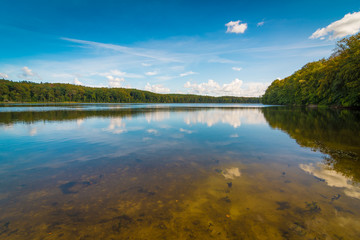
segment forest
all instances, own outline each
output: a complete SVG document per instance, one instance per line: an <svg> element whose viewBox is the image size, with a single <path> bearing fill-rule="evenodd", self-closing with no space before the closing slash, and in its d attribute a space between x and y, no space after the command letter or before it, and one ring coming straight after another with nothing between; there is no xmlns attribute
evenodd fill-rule
<svg viewBox="0 0 360 240"><path fill-rule="evenodd" d="M355 107L360 107L360 33L338 41L332 55L327 59L323 59L313 62L307 64L290 76L283 79L273 81L266 91L262 98L262 103L267 104L294 105L321 105L332 106Z"/></svg>
<svg viewBox="0 0 360 240"><path fill-rule="evenodd" d="M180 94L159 94L151 92L134 89L122 88L98 88L88 87L70 84L54 83L37 83L26 81L18 82L0 79L0 102L54 102L52 103L61 102L99 103L259 103L261 98L253 97L230 97L226 96L222 97L216 97L196 95Z"/></svg>

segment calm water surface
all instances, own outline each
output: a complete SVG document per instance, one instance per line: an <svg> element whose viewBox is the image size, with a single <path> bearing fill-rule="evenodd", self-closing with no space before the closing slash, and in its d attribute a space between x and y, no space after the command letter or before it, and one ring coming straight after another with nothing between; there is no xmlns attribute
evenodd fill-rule
<svg viewBox="0 0 360 240"><path fill-rule="evenodd" d="M232 104L97 104L39 105L14 104L0 106L0 239L360 239L360 111L350 110L308 109Z"/></svg>

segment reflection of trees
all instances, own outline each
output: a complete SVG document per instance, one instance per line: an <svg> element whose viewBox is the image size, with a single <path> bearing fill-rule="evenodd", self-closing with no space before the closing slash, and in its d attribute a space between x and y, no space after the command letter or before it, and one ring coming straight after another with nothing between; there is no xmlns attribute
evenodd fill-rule
<svg viewBox="0 0 360 240"><path fill-rule="evenodd" d="M0 112L0 125L8 125L16 123L33 123L41 121L61 121L82 120L88 118L98 117L109 118L120 118L140 116L145 116L148 120L150 119L155 121L159 119L153 117L155 116L159 116L163 114L168 114L170 108L156 109L158 108L123 108L121 109L114 109L86 110L88 109L81 110L75 109L77 110L68 109L70 110L61 110L39 111L5 112ZM188 109L179 109L176 111L188 111Z"/></svg>
<svg viewBox="0 0 360 240"><path fill-rule="evenodd" d="M360 112L352 110L318 109L271 107L273 108L263 108L262 110L266 119L271 127L282 130L289 134L292 138L296 140L299 145L312 148L312 149L326 154L330 157L325 158L325 163L330 168L339 172L355 181L360 182Z"/></svg>
<svg viewBox="0 0 360 240"><path fill-rule="evenodd" d="M18 112L0 112L0 125L5 124L7 125L20 122L23 123L33 123L41 121L65 121L81 119L89 118L94 117L123 117L137 114L141 114L141 112L130 109L126 109L119 111L85 111L63 110L52 111Z"/></svg>
<svg viewBox="0 0 360 240"><path fill-rule="evenodd" d="M243 122L251 124L260 124L266 122L259 108L243 107L245 108L233 107L184 107L170 106L168 107L156 107L152 108L148 107L140 108L110 108L94 110L84 109L67 109L44 111L40 111L0 112L0 126L13 124L18 122L23 123L32 123L40 121L63 121L76 120L95 117L101 117L108 118L144 116L148 122L155 121L161 121L170 117L170 112L182 112L186 113L185 118L185 123L206 123L210 126L219 122L228 123L233 126L239 126Z"/></svg>

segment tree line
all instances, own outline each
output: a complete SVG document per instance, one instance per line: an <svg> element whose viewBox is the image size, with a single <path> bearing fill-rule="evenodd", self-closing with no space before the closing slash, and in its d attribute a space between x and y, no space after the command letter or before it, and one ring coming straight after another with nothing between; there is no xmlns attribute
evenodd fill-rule
<svg viewBox="0 0 360 240"><path fill-rule="evenodd" d="M92 103L259 103L261 98L253 97L233 97L229 96L217 97L183 94L159 94L151 92L134 89L120 88L98 88L88 87L70 84L54 83L37 83L26 81L19 82L0 79L0 102L69 102Z"/></svg>
<svg viewBox="0 0 360 240"><path fill-rule="evenodd" d="M266 91L262 98L262 103L267 104L296 105L308 105L312 104L321 105L332 105L350 107L360 107L360 33L344 39L337 42L337 45L333 53L328 59L324 59L306 64L304 67L285 79L273 81Z"/></svg>

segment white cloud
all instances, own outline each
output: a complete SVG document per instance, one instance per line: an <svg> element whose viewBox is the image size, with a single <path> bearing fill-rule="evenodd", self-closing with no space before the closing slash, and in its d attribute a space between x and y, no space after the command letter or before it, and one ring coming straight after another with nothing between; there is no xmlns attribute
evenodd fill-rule
<svg viewBox="0 0 360 240"><path fill-rule="evenodd" d="M40 80L40 76L36 73L31 70L33 69L31 69L26 66L25 66L21 69L22 73L19 76L22 78L26 79L39 78Z"/></svg>
<svg viewBox="0 0 360 240"><path fill-rule="evenodd" d="M107 72L96 72L91 74L91 75L95 75L104 76L106 77L110 75L113 76L121 77L134 78L143 78L143 76L138 74L124 72L119 70L114 69L116 70L111 70Z"/></svg>
<svg viewBox="0 0 360 240"><path fill-rule="evenodd" d="M183 71L185 68L185 66L178 65L176 66L172 66L168 68L175 71Z"/></svg>
<svg viewBox="0 0 360 240"><path fill-rule="evenodd" d="M213 80L209 80L207 83L195 84L197 83L191 84L190 81L189 81L184 84L184 87L187 88L191 89L197 93L202 94L211 93L209 94L216 92L221 88L220 85Z"/></svg>
<svg viewBox="0 0 360 240"><path fill-rule="evenodd" d="M25 76L34 76L34 74L31 69L30 69L26 66L22 68L23 74Z"/></svg>
<svg viewBox="0 0 360 240"><path fill-rule="evenodd" d="M244 33L247 28L247 23L242 23L240 24L241 21L239 20L237 21L231 21L228 23L224 25L227 26L227 30L226 33L235 33L237 34L242 33L240 34Z"/></svg>
<svg viewBox="0 0 360 240"><path fill-rule="evenodd" d="M236 79L230 83L221 85L213 80L210 79L208 82L201 83L199 84L187 82L184 85L184 87L189 89L189 93L193 93L202 95L223 96L232 96L253 97L257 97L263 95L265 91L269 84L265 83L259 83L255 82L249 83L244 84L242 80Z"/></svg>
<svg viewBox="0 0 360 240"><path fill-rule="evenodd" d="M158 72L156 71L152 71L154 72L149 71L149 72L144 73L148 76L153 76L158 74Z"/></svg>
<svg viewBox="0 0 360 240"><path fill-rule="evenodd" d="M264 21L259 22L257 23L257 27L263 26L264 25Z"/></svg>
<svg viewBox="0 0 360 240"><path fill-rule="evenodd" d="M75 77L73 81L74 84L77 85L84 85L81 81L77 80L79 79Z"/></svg>
<svg viewBox="0 0 360 240"><path fill-rule="evenodd" d="M128 73L117 70L111 70L110 73L111 74L115 76L122 77L126 76L126 74Z"/></svg>
<svg viewBox="0 0 360 240"><path fill-rule="evenodd" d="M180 61L176 58L172 58L167 56L170 54L159 51L150 49L138 48L132 48L114 44L101 43L97 42L83 40L67 38L60 38L63 40L73 42L84 45L87 45L96 48L105 49L109 49L118 52L139 57L154 59L159 61L166 62L178 62Z"/></svg>
<svg viewBox="0 0 360 240"><path fill-rule="evenodd" d="M241 71L243 69L240 67L232 67L232 70L237 71Z"/></svg>
<svg viewBox="0 0 360 240"><path fill-rule="evenodd" d="M232 134L231 133L230 138L238 138L240 136L237 134Z"/></svg>
<svg viewBox="0 0 360 240"><path fill-rule="evenodd" d="M0 78L7 79L8 79L8 75L4 73L0 73Z"/></svg>
<svg viewBox="0 0 360 240"><path fill-rule="evenodd" d="M151 66L151 64L147 63L141 63L141 65L147 67Z"/></svg>
<svg viewBox="0 0 360 240"><path fill-rule="evenodd" d="M41 79L40 75L36 73L31 69L26 66L25 65L22 69L21 67L21 74L18 75L20 78L29 80L36 79Z"/></svg>
<svg viewBox="0 0 360 240"><path fill-rule="evenodd" d="M189 72L182 73L178 76L183 77L190 75L196 74L198 73L191 71L187 71Z"/></svg>
<svg viewBox="0 0 360 240"><path fill-rule="evenodd" d="M240 62L229 59L223 58L216 56L208 60L209 63L216 63L229 64L231 64L229 63L236 64Z"/></svg>
<svg viewBox="0 0 360 240"><path fill-rule="evenodd" d="M315 39L319 38L323 40L328 35L329 35L329 39L333 39L345 37L345 36L354 34L360 31L360 12L356 12L354 13L349 13L347 14L341 19L332 23L326 27L317 29L309 38L311 39Z"/></svg>
<svg viewBox="0 0 360 240"><path fill-rule="evenodd" d="M57 78L73 78L74 76L74 75L66 73L54 73L50 76Z"/></svg>
<svg viewBox="0 0 360 240"><path fill-rule="evenodd" d="M158 76L155 78L161 81L165 81L175 78L174 76Z"/></svg>
<svg viewBox="0 0 360 240"><path fill-rule="evenodd" d="M125 81L124 78L115 77L110 75L105 77L108 79L109 83L109 87L114 88L119 88L121 87L121 83Z"/></svg>
<svg viewBox="0 0 360 240"><path fill-rule="evenodd" d="M169 93L170 91L170 89L165 87L164 86L160 84L150 85L150 83L147 83L145 87L145 90L152 92L161 93Z"/></svg>

